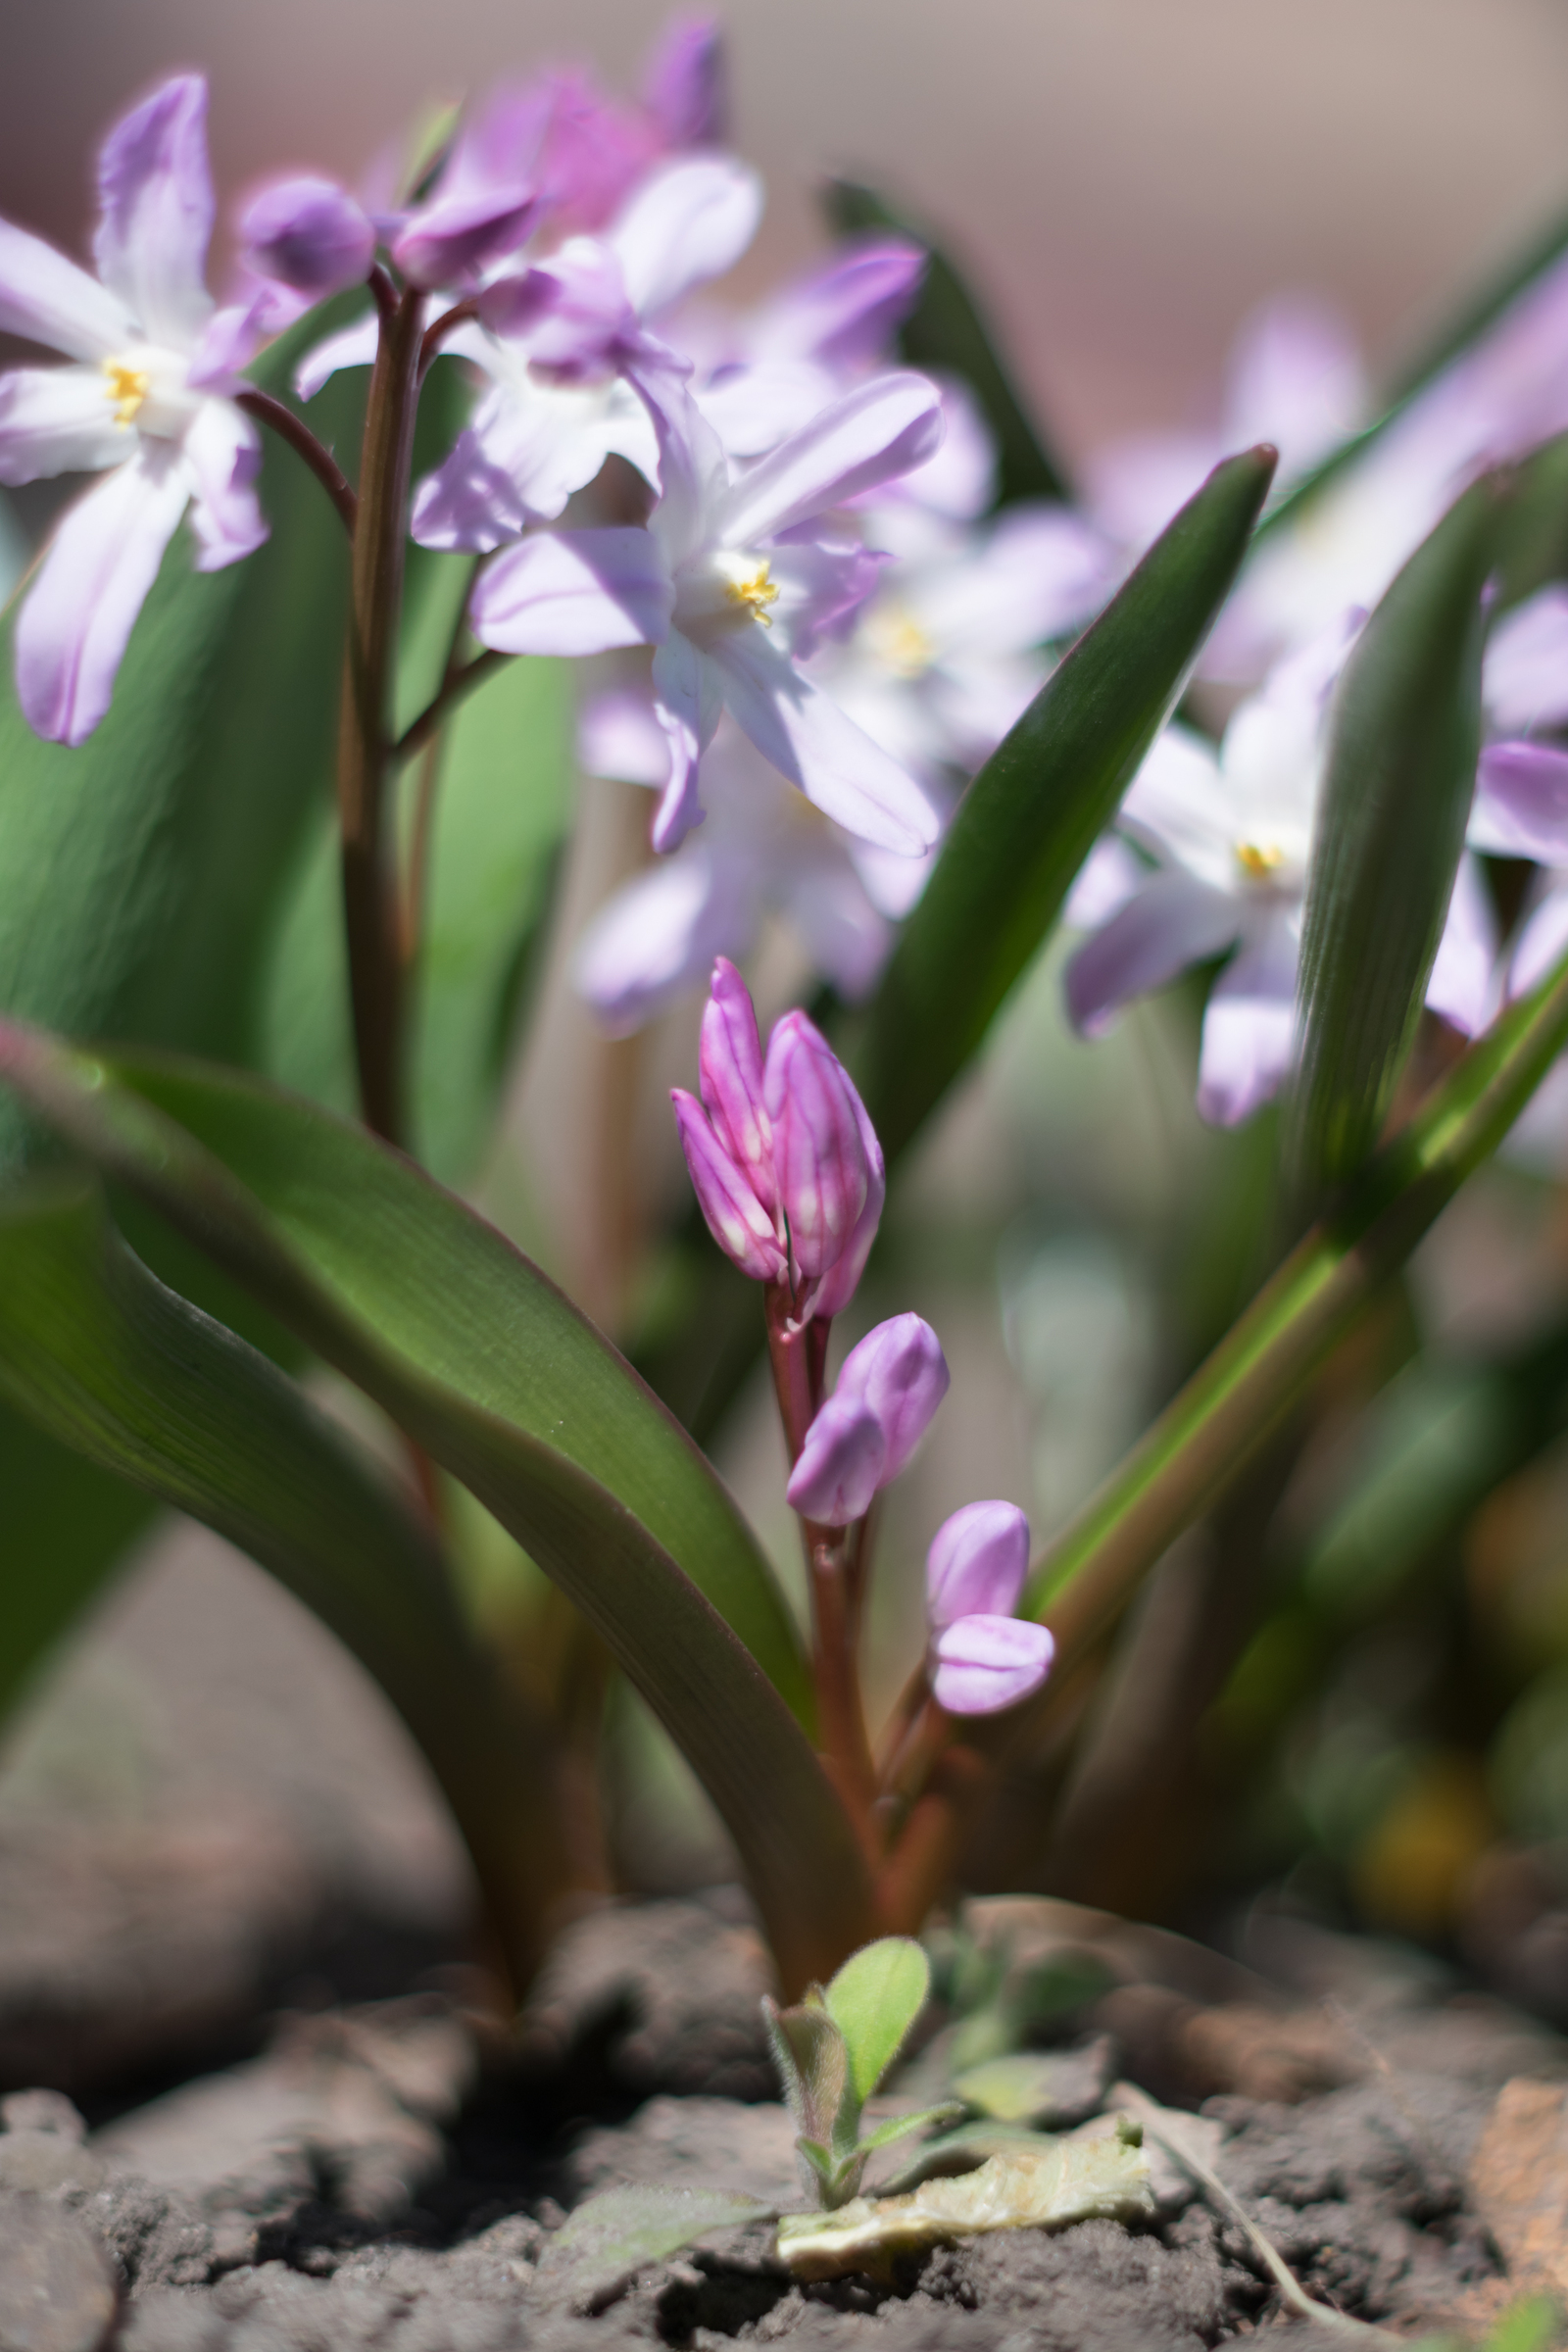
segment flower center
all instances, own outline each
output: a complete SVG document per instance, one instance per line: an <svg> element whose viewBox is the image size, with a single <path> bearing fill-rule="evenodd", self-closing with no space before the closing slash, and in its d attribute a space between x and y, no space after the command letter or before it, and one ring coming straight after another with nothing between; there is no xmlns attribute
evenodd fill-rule
<svg viewBox="0 0 1568 2352"><path fill-rule="evenodd" d="M895 603L872 611L864 625L864 637L874 655L900 678L917 679L931 667L935 651L928 636L906 610Z"/></svg>
<svg viewBox="0 0 1568 2352"><path fill-rule="evenodd" d="M102 363L103 371L108 379L109 397L115 407L117 421L125 426L133 423L150 391L150 376L147 370L122 362L107 360Z"/></svg>
<svg viewBox="0 0 1568 2352"><path fill-rule="evenodd" d="M1238 864L1249 878L1256 881L1267 880L1283 865L1285 858L1284 848L1277 844L1259 844L1243 840L1234 844L1234 855Z"/></svg>
<svg viewBox="0 0 1568 2352"><path fill-rule="evenodd" d="M724 588L726 599L766 627L772 626L772 616L767 609L778 600L780 592L778 585L772 581L768 561L760 560L753 572L736 574L725 579Z"/></svg>

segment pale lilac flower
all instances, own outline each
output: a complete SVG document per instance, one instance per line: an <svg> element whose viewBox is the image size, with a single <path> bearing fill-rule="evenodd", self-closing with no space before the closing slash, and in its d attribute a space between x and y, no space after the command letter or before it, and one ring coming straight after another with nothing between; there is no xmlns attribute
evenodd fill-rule
<svg viewBox="0 0 1568 2352"><path fill-rule="evenodd" d="M892 1481L907 1463L948 1390L951 1376L939 1342L929 1324L909 1312L879 1325L848 1354L832 1395L814 1417L786 1490L790 1504L805 1517L824 1525L845 1526L864 1515L875 1493Z"/></svg>
<svg viewBox="0 0 1568 2352"><path fill-rule="evenodd" d="M726 136L727 117L724 51L718 20L705 14L677 14L665 24L647 62L642 88L642 106L669 150L721 144Z"/></svg>
<svg viewBox="0 0 1568 2352"><path fill-rule="evenodd" d="M1054 1657L1055 1640L1045 1626L1027 1619L976 1613L959 1619L940 1632L933 1644L932 1691L937 1703L952 1715L970 1716L994 1714L1028 1697L1045 1682Z"/></svg>
<svg viewBox="0 0 1568 2352"><path fill-rule="evenodd" d="M741 958L752 949L768 910L782 914L816 969L851 1003L865 997L879 976L893 945L895 924L917 899L934 853L911 858L878 849L834 825L780 775L726 716L702 765L706 821L677 850L629 881L595 914L578 943L573 964L574 985L612 1035L634 1031L700 984L716 955ZM618 689L590 701L579 725L579 760L585 771L662 790L670 778L670 749L647 694Z"/></svg>
<svg viewBox="0 0 1568 2352"><path fill-rule="evenodd" d="M37 238L0 221L0 326L65 352L74 365L52 369L22 368L0 378L0 480L10 485L76 469L102 471L106 478L63 516L19 613L16 631L17 689L28 723L44 738L78 745L104 717L131 628L181 516L190 507L200 570L219 569L252 552L268 535L252 487L261 461L258 432L228 395L236 387L208 343L215 311L203 275L214 212L205 134L206 84L186 74L168 81L113 127L100 153L96 279Z"/></svg>
<svg viewBox="0 0 1568 2352"><path fill-rule="evenodd" d="M1002 1500L981 1500L963 1506L943 1524L929 1546L926 1577L927 1614L932 1628L938 1632L965 1616L977 1614L1010 1617L1016 1609L1028 1573L1030 1534L1027 1518L1016 1506Z"/></svg>
<svg viewBox="0 0 1568 2352"><path fill-rule="evenodd" d="M479 579L469 612L479 641L503 651L581 654L651 642L656 710L671 746L671 773L654 822L655 847L673 849L702 815L698 767L725 708L764 757L827 814L863 839L907 855L928 847L938 831L927 799L906 772L838 710L799 664L817 635L866 592L866 551L830 535L825 512L923 458L941 428L935 394L922 378L898 372L858 387L762 461L733 475L721 444L684 390L672 379L638 378L659 437L662 495L646 530L619 528L534 534L501 556Z"/></svg>

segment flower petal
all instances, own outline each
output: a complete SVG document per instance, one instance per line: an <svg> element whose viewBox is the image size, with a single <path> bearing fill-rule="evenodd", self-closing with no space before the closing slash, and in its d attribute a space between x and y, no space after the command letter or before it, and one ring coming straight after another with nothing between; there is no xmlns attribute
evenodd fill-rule
<svg viewBox="0 0 1568 2352"><path fill-rule="evenodd" d="M941 395L929 379L908 371L892 371L862 384L827 408L808 425L745 471L731 486L721 518L723 543L742 547L754 545L904 473L933 454L943 434Z"/></svg>
<svg viewBox="0 0 1568 2352"><path fill-rule="evenodd" d="M76 745L85 740L107 712L129 634L190 495L191 473L180 453L170 443L144 443L136 456L112 471L63 516L19 612L15 632L16 676L23 711L32 729L47 740Z"/></svg>
<svg viewBox="0 0 1568 2352"><path fill-rule="evenodd" d="M1045 1682L1054 1655L1054 1640L1049 1630L1036 1622L999 1615L975 1614L961 1618L942 1631L934 1645L933 1696L951 1715L989 1715L1021 1701Z"/></svg>
<svg viewBox="0 0 1568 2352"><path fill-rule="evenodd" d="M1568 588L1553 584L1505 614L1494 624L1487 646L1483 673L1484 702L1493 726L1500 733L1514 736L1542 726L1558 726L1568 720Z"/></svg>
<svg viewBox="0 0 1568 2352"><path fill-rule="evenodd" d="M771 1122L763 1101L763 1065L755 1008L744 980L732 961L721 955L715 960L700 1030L700 1092L715 1130L747 1176L757 1197L770 1212L778 1207L778 1189L773 1165Z"/></svg>
<svg viewBox="0 0 1568 2352"><path fill-rule="evenodd" d="M379 342L379 321L373 311L355 323L323 339L307 354L295 372L294 389L301 402L311 402L334 373L346 368L373 366Z"/></svg>
<svg viewBox="0 0 1568 2352"><path fill-rule="evenodd" d="M725 136L725 65L722 31L718 19L704 15L678 15L667 21L649 58L643 81L643 104L661 135L670 148L714 144Z"/></svg>
<svg viewBox="0 0 1568 2352"><path fill-rule="evenodd" d="M1241 949L1211 989L1203 1022L1197 1102L1200 1115L1211 1124L1229 1127L1240 1123L1278 1092L1295 1058L1295 991L1300 940L1292 918L1281 912Z"/></svg>
<svg viewBox="0 0 1568 2352"><path fill-rule="evenodd" d="M1494 855L1528 858L1546 865L1568 863L1568 753L1530 742L1507 742L1490 745L1481 754L1475 800L1466 837L1472 848Z"/></svg>
<svg viewBox="0 0 1568 2352"><path fill-rule="evenodd" d="M1425 1004L1464 1036L1476 1036L1490 1019L1494 1006L1499 943L1495 916L1476 859L1468 854L1460 858L1446 924L1427 987Z"/></svg>
<svg viewBox="0 0 1568 2352"><path fill-rule="evenodd" d="M656 650L653 665L655 714L665 735L668 748L668 774L652 828L652 845L661 855L676 849L703 815L699 792L700 759L712 740L723 709L719 677L713 662L687 639L674 633Z"/></svg>
<svg viewBox="0 0 1568 2352"><path fill-rule="evenodd" d="M908 1462L949 1390L952 1378L939 1341L932 1327L915 1313L906 1313L876 1326L847 1356L835 1386L834 1397L857 1400L874 1414L885 1439L886 1458L877 1484L887 1485Z"/></svg>
<svg viewBox="0 0 1568 2352"><path fill-rule="evenodd" d="M918 294L928 258L920 247L897 237L875 237L845 245L826 266L806 274L765 307L755 321L750 346L759 361L813 360L832 368L860 367L878 360Z"/></svg>
<svg viewBox="0 0 1568 2352"><path fill-rule="evenodd" d="M504 652L578 656L638 644L661 643L666 634L674 593L658 543L641 528L612 527L593 530L537 533L507 552L480 576L470 604L470 622L481 643Z"/></svg>
<svg viewBox="0 0 1568 2352"><path fill-rule="evenodd" d="M103 283L124 302L150 340L183 352L195 346L213 307L205 282L205 267L215 212L206 139L207 84L200 74L173 76L113 127L100 152L98 181L101 212L93 247Z"/></svg>
<svg viewBox="0 0 1568 2352"><path fill-rule="evenodd" d="M638 876L602 906L580 937L572 964L574 986L612 1036L629 1035L697 986L717 954L740 955L749 949L760 912L751 873L740 861L722 859L700 842Z"/></svg>
<svg viewBox="0 0 1568 2352"><path fill-rule="evenodd" d="M247 556L266 541L270 531L256 499L255 486L263 461L259 431L246 416L225 399L204 401L185 436L183 451L196 478L191 522L198 543L197 569L212 572Z"/></svg>
<svg viewBox="0 0 1568 2352"><path fill-rule="evenodd" d="M879 1140L859 1095L846 1075L867 1172L865 1201L838 1257L817 1285L808 1311L826 1321L844 1310L853 1298L875 1242L886 1198L885 1160Z"/></svg>
<svg viewBox="0 0 1568 2352"><path fill-rule="evenodd" d="M868 995L885 966L895 939L891 924L872 903L857 870L847 859L827 857L800 864L778 896L780 906L800 938L813 965L849 1003L858 1003Z"/></svg>
<svg viewBox="0 0 1568 2352"><path fill-rule="evenodd" d="M761 180L753 170L728 156L701 156L667 163L643 180L605 236L619 261L628 298L638 316L651 317L685 297L693 288L729 270L752 243L762 211Z"/></svg>
<svg viewBox="0 0 1568 2352"><path fill-rule="evenodd" d="M877 1415L856 1397L829 1397L813 1419L785 1492L790 1505L806 1519L827 1526L847 1526L863 1516L886 1476L886 1439Z"/></svg>
<svg viewBox="0 0 1568 2352"><path fill-rule="evenodd" d="M771 1282L781 1279L787 1268L785 1253L774 1233L772 1222L715 1135L698 1100L682 1089L670 1091L681 1143L700 1207L715 1241L741 1271L753 1279Z"/></svg>
<svg viewBox="0 0 1568 2352"><path fill-rule="evenodd" d="M660 789L668 779L670 747L647 694L618 688L589 699L580 711L577 733L577 761L584 773Z"/></svg>
<svg viewBox="0 0 1568 2352"><path fill-rule="evenodd" d="M1246 919L1239 904L1180 869L1148 874L1109 920L1076 950L1066 968L1064 987L1069 1020L1083 1036L1102 1034L1115 1011L1138 996L1165 986L1184 970L1218 954L1235 943Z"/></svg>
<svg viewBox="0 0 1568 2352"><path fill-rule="evenodd" d="M975 1501L955 1512L939 1529L928 1550L926 1573L927 1613L931 1626L939 1631L963 1618L979 1614L1011 1618L1027 1578L1030 1544L1029 1523L1021 1509L1002 1499Z"/></svg>
<svg viewBox="0 0 1568 2352"><path fill-rule="evenodd" d="M0 328L83 361L100 362L134 336L135 321L114 293L46 242L0 219Z"/></svg>
<svg viewBox="0 0 1568 2352"><path fill-rule="evenodd" d="M878 847L912 856L930 847L941 834L941 820L917 781L846 715L823 690L754 625L718 639L710 657L722 676L725 705L758 750L814 805L848 832Z"/></svg>
<svg viewBox="0 0 1568 2352"><path fill-rule="evenodd" d="M1511 999L1529 991L1542 981L1568 949L1568 882L1559 881L1546 890L1527 917L1521 929L1510 963L1506 990Z"/></svg>
<svg viewBox="0 0 1568 2352"><path fill-rule="evenodd" d="M133 427L119 422L101 368L69 367L46 368L20 368L0 377L0 484L17 485L68 471L95 471L119 463L134 452L137 440Z"/></svg>
<svg viewBox="0 0 1568 2352"><path fill-rule="evenodd" d="M1062 919L1066 927L1087 930L1101 928L1134 897L1149 877L1149 868L1127 843L1114 834L1106 834L1095 845L1072 886L1064 906Z"/></svg>

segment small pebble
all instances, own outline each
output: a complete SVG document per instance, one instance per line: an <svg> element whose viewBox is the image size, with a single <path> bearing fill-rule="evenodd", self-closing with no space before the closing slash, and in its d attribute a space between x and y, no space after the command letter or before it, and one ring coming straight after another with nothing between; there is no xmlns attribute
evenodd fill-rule
<svg viewBox="0 0 1568 2352"><path fill-rule="evenodd" d="M119 2304L118 2279L106 2250L81 2223L35 2195L0 2189L0 2352L99 2352L115 2322Z"/></svg>

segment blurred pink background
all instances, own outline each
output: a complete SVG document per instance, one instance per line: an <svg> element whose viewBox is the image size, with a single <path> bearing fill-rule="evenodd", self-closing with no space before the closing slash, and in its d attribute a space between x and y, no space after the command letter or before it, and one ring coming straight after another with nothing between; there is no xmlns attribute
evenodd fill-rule
<svg viewBox="0 0 1568 2352"><path fill-rule="evenodd" d="M749 278L764 278L804 258L817 236L810 187L830 168L881 180L939 223L985 289L1028 384L1069 452L1133 426L1178 420L1205 403L1233 325L1252 301L1275 285L1311 285L1348 307L1377 360L1387 360L1480 270L1568 199L1568 10L1549 0L728 0L737 142L767 173L771 206ZM23 0L10 13L0 114L0 211L78 245L88 220L87 170L95 132L139 86L178 63L211 71L215 162L226 193L272 164L318 163L352 175L420 101L546 58L589 56L624 86L664 11L660 0L541 0L529 11L478 0Z"/></svg>

